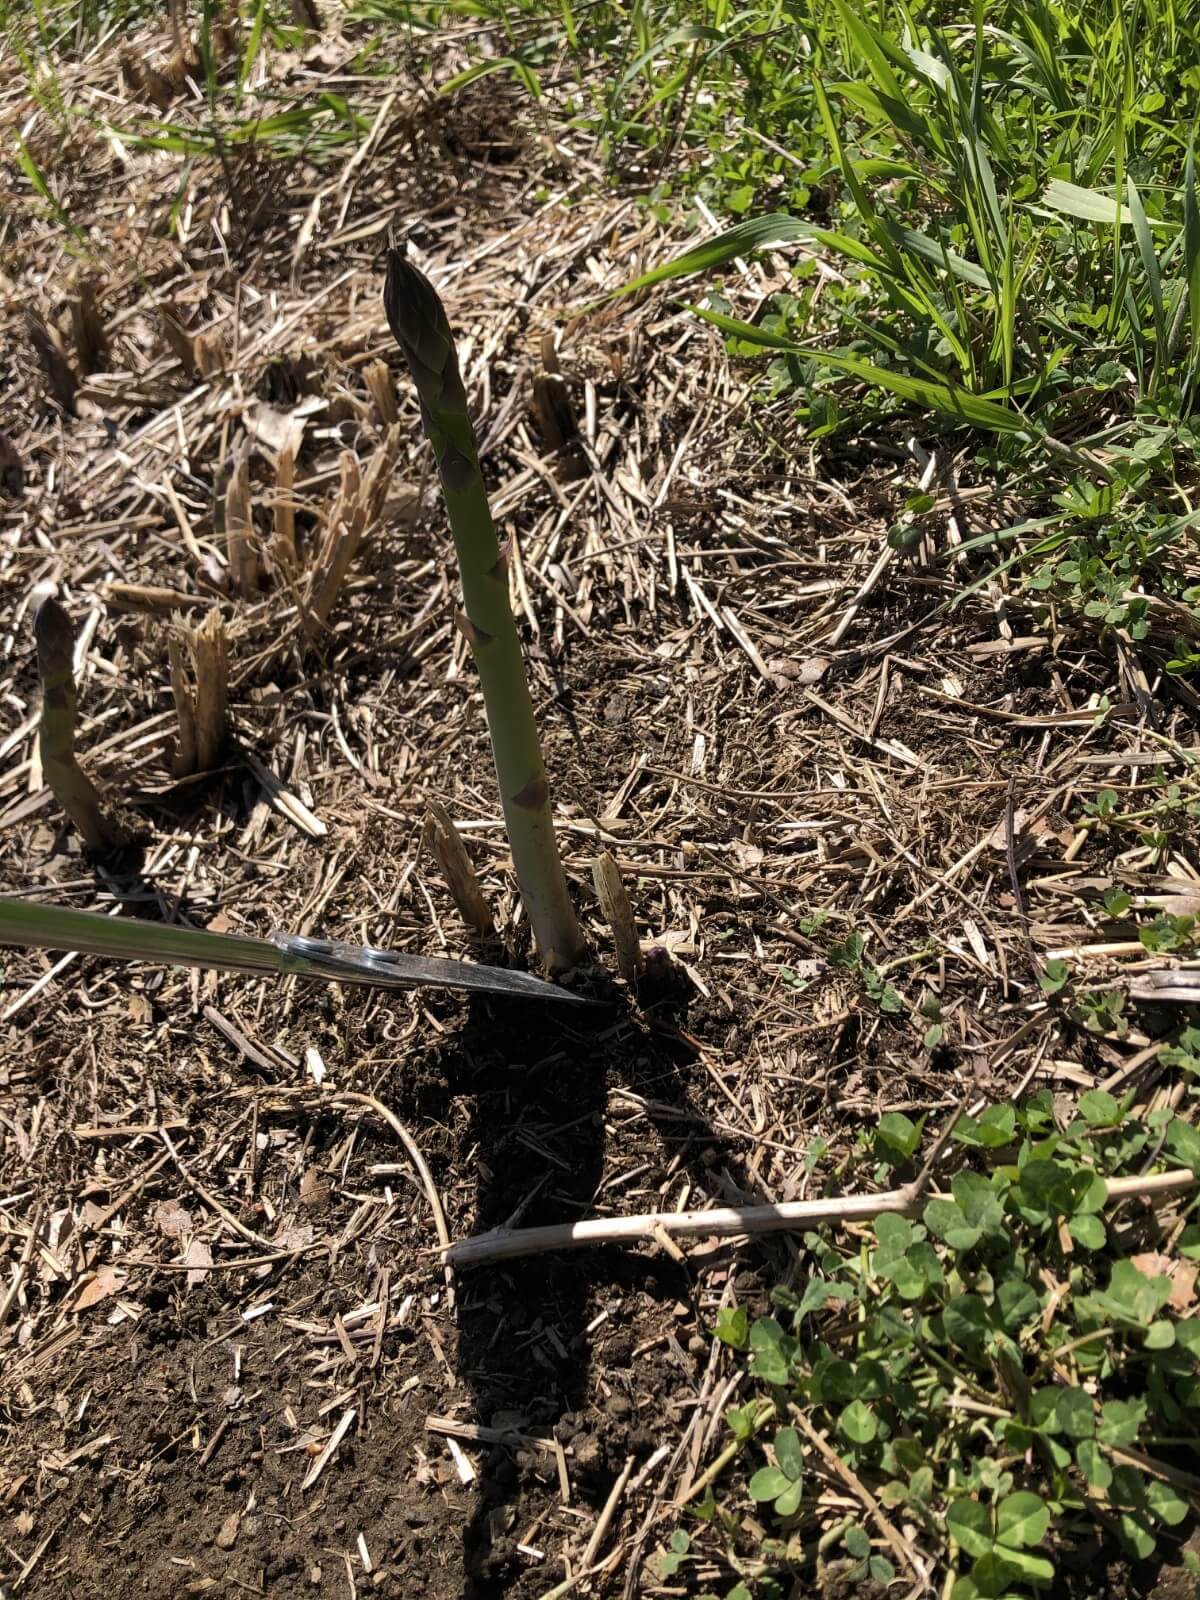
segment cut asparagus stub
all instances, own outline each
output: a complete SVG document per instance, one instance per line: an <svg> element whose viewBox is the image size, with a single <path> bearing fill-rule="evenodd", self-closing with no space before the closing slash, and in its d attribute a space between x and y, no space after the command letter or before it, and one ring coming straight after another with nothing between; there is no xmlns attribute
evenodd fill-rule
<svg viewBox="0 0 1200 1600"><path fill-rule="evenodd" d="M554 834L548 786L519 641L509 599L507 566L498 542L479 465L477 445L448 320L436 290L399 248L389 250L384 304L390 326L407 362L418 394L424 428L433 447L460 566L468 637L480 677L508 837L520 892L542 959L552 972L574 965L583 954L583 938L571 905Z"/></svg>

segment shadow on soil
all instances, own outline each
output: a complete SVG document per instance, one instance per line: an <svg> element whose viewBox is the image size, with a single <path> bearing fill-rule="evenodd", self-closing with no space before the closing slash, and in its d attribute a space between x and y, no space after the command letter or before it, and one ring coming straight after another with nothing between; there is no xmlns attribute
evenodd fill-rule
<svg viewBox="0 0 1200 1600"><path fill-rule="evenodd" d="M711 1191L713 1169L723 1166L740 1189L750 1184L731 1147L708 1123L693 1092L698 1063L682 1032L687 997L658 994L648 1017L615 1007L590 1026L524 1008L479 1004L445 1056L457 1062L450 1090L471 1097L476 1193L474 1231L560 1222L604 1211L642 1211L670 1204L657 1193L668 1177ZM672 1333L675 1304L693 1300L690 1273L666 1256L610 1249L537 1256L478 1269L459 1278L457 1373L473 1398L475 1419L487 1428L545 1437L552 1432L569 1450L572 1506L593 1511L602 1506L626 1459L647 1457L663 1439L642 1426L620 1392L634 1367L634 1340L619 1302L627 1295L647 1296L661 1304L666 1350L636 1363L640 1383L653 1380L646 1367L663 1358L692 1378L706 1357L685 1353ZM481 1450L475 1509L463 1532L464 1596L469 1600L542 1595L557 1575L543 1563L532 1572L517 1545L538 1542L537 1516L560 1497L555 1454L514 1440ZM647 1142L641 1116L634 1136L623 1137L608 1096L620 1087L632 1092L659 1137ZM593 1404L592 1359L602 1361L611 1392L602 1411Z"/></svg>

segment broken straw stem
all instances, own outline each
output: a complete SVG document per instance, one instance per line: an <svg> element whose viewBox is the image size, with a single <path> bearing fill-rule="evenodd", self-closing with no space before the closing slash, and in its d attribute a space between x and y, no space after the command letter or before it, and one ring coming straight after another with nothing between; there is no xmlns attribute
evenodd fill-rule
<svg viewBox="0 0 1200 1600"><path fill-rule="evenodd" d="M924 1199L917 1183L901 1189L878 1194L745 1207L721 1207L706 1211L650 1213L616 1218L593 1218L571 1223L524 1229L501 1229L459 1241L442 1252L445 1262L457 1269L467 1269L493 1262L537 1254L609 1244L634 1245L652 1241L659 1229L671 1237L727 1237L792 1231L818 1224L868 1223L885 1214L917 1215ZM1148 1198L1185 1191L1200 1180L1189 1168L1157 1174L1105 1180L1109 1203L1132 1196Z"/></svg>
<svg viewBox="0 0 1200 1600"><path fill-rule="evenodd" d="M90 849L100 852L130 842L127 830L110 813L99 790L77 762L75 748L77 706L74 673L74 629L66 610L51 596L44 599L33 619L38 671L42 690L42 705L39 728L39 753L45 782Z"/></svg>

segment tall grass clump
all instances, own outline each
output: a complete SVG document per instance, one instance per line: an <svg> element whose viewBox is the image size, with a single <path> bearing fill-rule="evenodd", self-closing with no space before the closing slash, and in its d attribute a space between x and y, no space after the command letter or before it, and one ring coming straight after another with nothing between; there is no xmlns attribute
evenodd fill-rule
<svg viewBox="0 0 1200 1600"><path fill-rule="evenodd" d="M725 218L725 231L627 286L689 280L685 293L739 355L763 361L765 397L792 410L802 438L858 447L896 427L966 435L978 476L1025 497L1028 515L1015 527L986 535L1048 597L1109 623L1143 628L1140 585L1193 608L1200 599L1191 494L1200 448L1194 416L1200 358L1200 217L1192 113L1200 83L1200 12L1183 0L958 0L920 9L902 0L722 0L577 4L563 0L456 0L450 10L485 20L491 41L473 71L518 67L539 94L553 86L578 126L599 139L614 175L637 184L664 219L701 200L700 218ZM790 256L789 280L749 323L713 277L728 262L777 247ZM412 26L433 21L432 8L403 0L359 0ZM1180 641L1168 665L1176 672L1200 666L1200 651Z"/></svg>
<svg viewBox="0 0 1200 1600"><path fill-rule="evenodd" d="M979 436L977 463L1009 487L1034 490L1042 515L1008 532L1035 582L1108 622L1140 624L1139 605L1124 598L1147 579L1176 599L1197 602L1191 499L1200 435L1193 422L1200 360L1200 221L1193 126L1178 113L1200 85L1200 41L1192 9L1156 0L1125 10L1115 0L942 7L931 16L890 0L792 7L778 30L807 62L799 82L774 82L772 135L757 156L768 122L763 57L746 62L749 123L723 156L702 162L706 187L722 169L733 179L727 210L751 212L719 236L642 276L630 288L711 273L735 257L800 244L789 284L752 324L736 317L719 292L708 291L697 309L742 355L766 355L773 396L788 398L810 436L863 435L918 407L932 430L970 428ZM1195 665L1194 652L1176 650L1176 671Z"/></svg>

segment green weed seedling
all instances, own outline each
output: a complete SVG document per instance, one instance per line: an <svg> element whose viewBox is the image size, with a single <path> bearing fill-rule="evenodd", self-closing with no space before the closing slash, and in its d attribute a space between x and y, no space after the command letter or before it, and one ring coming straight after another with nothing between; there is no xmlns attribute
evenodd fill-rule
<svg viewBox="0 0 1200 1600"><path fill-rule="evenodd" d="M943 1593L955 1600L1017 1600L1054 1591L1073 1549L1096 1535L1132 1559L1178 1559L1178 1534L1190 1512L1186 1473L1200 1439L1200 1318L1186 1299L1171 1303L1176 1271L1200 1260L1200 1224L1187 1222L1165 1251L1150 1212L1107 1208L1109 1178L1164 1163L1200 1174L1200 1132L1171 1111L1136 1120L1116 1097L1094 1090L1081 1096L1076 1115L1063 1127L1049 1092L960 1119L953 1144L967 1161L915 1216L881 1215L861 1244L815 1232L805 1239L811 1265L802 1287L775 1290L772 1315L750 1318L743 1307L725 1307L713 1331L744 1362L753 1390L727 1416L732 1454L744 1462L744 1492L720 1478L710 1527L753 1595L766 1578L786 1584L834 1559L857 1580L887 1584L898 1572L878 1527L829 1522L806 1433L815 1428L894 1523L911 1525L915 1544L938 1561ZM866 1154L880 1161L875 1175L915 1173L922 1130L895 1114L881 1122ZM1183 1030L1171 1060L1200 1063L1200 1029ZM736 1509L741 1492L766 1520L765 1541ZM697 1534L665 1559L696 1554Z"/></svg>

